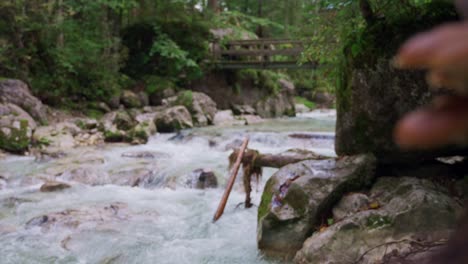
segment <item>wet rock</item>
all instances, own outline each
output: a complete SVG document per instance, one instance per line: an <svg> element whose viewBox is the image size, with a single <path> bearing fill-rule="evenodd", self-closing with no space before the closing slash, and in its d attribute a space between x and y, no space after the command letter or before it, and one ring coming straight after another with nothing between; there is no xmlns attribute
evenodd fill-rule
<svg viewBox="0 0 468 264"><path fill-rule="evenodd" d="M143 106L140 99L138 95L133 92L128 90L124 90L122 93L121 98L121 102L125 107L130 108L140 108Z"/></svg>
<svg viewBox="0 0 468 264"><path fill-rule="evenodd" d="M0 235L4 235L16 232L17 231L16 227L9 225L0 224Z"/></svg>
<svg viewBox="0 0 468 264"><path fill-rule="evenodd" d="M88 185L95 186L109 184L110 182L109 176L107 173L101 172L95 169L89 168L84 168L81 167L69 170L62 173L58 178L67 181L76 182Z"/></svg>
<svg viewBox="0 0 468 264"><path fill-rule="evenodd" d="M262 100L256 103L255 107L258 114L260 116L263 118L269 118L287 116L295 116L295 105L293 96L287 93L283 92L277 94L271 95L265 99Z"/></svg>
<svg viewBox="0 0 468 264"><path fill-rule="evenodd" d="M462 208L448 194L447 190L427 180L403 177L405 178L380 178L370 192L369 199L381 205L375 209L370 208L364 211L360 211L329 227L325 231L315 233L305 242L303 248L296 254L295 263L393 263L391 259L400 261L394 263L426 263L429 254L424 254L439 246L446 241L456 226L456 221ZM416 255L420 262L410 262Z"/></svg>
<svg viewBox="0 0 468 264"><path fill-rule="evenodd" d="M204 169L198 169L194 171L189 175L189 177L188 182L187 182L190 187L194 189L198 189L217 188L218 186L218 182L216 176L213 171Z"/></svg>
<svg viewBox="0 0 468 264"><path fill-rule="evenodd" d="M264 118L263 120L260 116L254 115L243 115L239 117L242 120L244 120L246 125L250 125L257 124L264 122Z"/></svg>
<svg viewBox="0 0 468 264"><path fill-rule="evenodd" d="M10 103L16 105L17 105L23 109L31 116L41 124L47 124L47 113L46 108L41 101L32 95L26 83L19 80L8 79L0 81L0 103L6 104Z"/></svg>
<svg viewBox="0 0 468 264"><path fill-rule="evenodd" d="M0 176L0 190L2 190L6 188L7 186L7 178L1 175Z"/></svg>
<svg viewBox="0 0 468 264"><path fill-rule="evenodd" d="M32 133L36 126L35 122L28 113L27 113L19 107L15 105L11 104L0 104L0 148L7 151L15 153L22 153L27 150L31 141Z"/></svg>
<svg viewBox="0 0 468 264"><path fill-rule="evenodd" d="M41 186L40 189L41 192L54 192L61 191L65 189L71 188L72 187L68 184L60 182L54 181L48 181Z"/></svg>
<svg viewBox="0 0 468 264"><path fill-rule="evenodd" d="M127 152L122 154L122 157L128 158L143 159L165 159L170 158L170 155L166 153L160 152L145 151L142 151L138 152Z"/></svg>
<svg viewBox="0 0 468 264"><path fill-rule="evenodd" d="M235 118L234 117L232 110L225 110L223 111L218 111L215 116L213 120L213 124L215 125L222 126L241 125L244 125L244 122Z"/></svg>
<svg viewBox="0 0 468 264"><path fill-rule="evenodd" d="M256 111L252 106L248 105L241 105L233 104L231 108L235 116L236 115L256 115Z"/></svg>
<svg viewBox="0 0 468 264"><path fill-rule="evenodd" d="M1 200L1 204L3 207L10 208L15 208L20 205L20 204L33 202L33 200L21 198L15 197L8 197L8 198Z"/></svg>
<svg viewBox="0 0 468 264"><path fill-rule="evenodd" d="M154 174L153 171L145 168L135 168L137 169L132 169L120 171L116 173L111 172L109 173L110 179L110 183L115 185L136 187L138 186L142 187L149 183L153 178Z"/></svg>
<svg viewBox="0 0 468 264"><path fill-rule="evenodd" d="M60 151L72 149L76 146L74 136L81 132L81 130L78 126L73 123L67 122L63 122L50 126L39 127L34 131L33 138L34 142L38 145L40 145L50 153Z"/></svg>
<svg viewBox="0 0 468 264"><path fill-rule="evenodd" d="M193 127L192 118L188 110L183 106L176 106L167 109L157 115L155 120L157 128L161 132L175 132L184 129Z"/></svg>
<svg viewBox="0 0 468 264"><path fill-rule="evenodd" d="M338 160L333 159L316 161L310 160L288 165L282 168L269 179L266 185L258 212L258 222L257 239L259 249L267 255L287 257L292 257L301 248L303 243L319 224L323 217L334 204L338 202L343 194L352 191L356 191L370 184L375 175L376 159L371 155L360 155L349 157L343 157Z"/></svg>
<svg viewBox="0 0 468 264"><path fill-rule="evenodd" d="M132 218L132 214L125 203L113 203L108 206L102 207L92 207L82 208L78 210L70 209L59 212L51 213L35 217L29 220L26 224L26 229L30 229L38 226L44 232L49 232L47 231L63 228L74 230L93 230L112 227L112 224L130 220Z"/></svg>

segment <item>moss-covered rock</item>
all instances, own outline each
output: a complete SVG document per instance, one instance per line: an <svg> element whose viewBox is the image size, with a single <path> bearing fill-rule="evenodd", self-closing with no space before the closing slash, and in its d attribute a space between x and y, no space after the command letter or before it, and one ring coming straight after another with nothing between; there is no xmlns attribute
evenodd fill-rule
<svg viewBox="0 0 468 264"><path fill-rule="evenodd" d="M0 104L0 149L15 153L22 153L27 150L31 142L32 132L36 128L36 124L29 114L16 105L10 104Z"/></svg>
<svg viewBox="0 0 468 264"><path fill-rule="evenodd" d="M432 249L437 247L440 241L445 241L456 227L456 222L462 208L457 202L448 195L448 190L427 180L403 177L405 178L380 178L372 188L367 197L370 203L330 226L324 230L315 233L304 243L303 247L296 255L295 262L303 264L314 263L392 263L396 260L400 263L427 263ZM344 197L338 206L347 202L348 197Z"/></svg>
<svg viewBox="0 0 468 264"><path fill-rule="evenodd" d="M340 68L340 76L336 91L337 103L336 151L338 155L355 155L361 153L373 153L381 160L388 162L405 162L421 156L436 157L441 154L437 151L422 153L404 153L395 144L393 138L393 131L397 121L406 114L429 102L433 96L426 83L424 71L411 71L395 69L392 65L392 59L403 42L409 37L422 30L428 29L442 21L452 18L455 13L452 6L446 4L436 5L434 10L421 15L417 19L413 17L403 17L391 23L383 19L369 26L363 31L358 34L353 34L345 45L344 54Z"/></svg>
<svg viewBox="0 0 468 264"><path fill-rule="evenodd" d="M166 106L184 106L190 113L192 117L195 126L205 126L213 124L214 117L217 111L217 107L215 102L208 96L204 93L194 92L189 90L178 93L176 96L168 98L164 101Z"/></svg>
<svg viewBox="0 0 468 264"><path fill-rule="evenodd" d="M128 90L126 90L122 92L122 94L120 100L123 105L128 108L139 108L143 106L143 105L139 96L133 92Z"/></svg>
<svg viewBox="0 0 468 264"><path fill-rule="evenodd" d="M158 114L155 119L156 126L159 132L174 132L182 130L188 128L192 128L193 126L192 118L188 110L183 106L176 106L167 109Z"/></svg>
<svg viewBox="0 0 468 264"><path fill-rule="evenodd" d="M264 191L258 214L258 232L257 236L258 246L265 254L290 258L301 248L303 243L307 238L320 224L323 217L330 213L334 204L339 201L344 193L351 191L356 191L372 183L377 160L371 155L361 155L352 157L345 157L338 160L331 159L327 160L309 160L286 166L281 169L269 179Z"/></svg>

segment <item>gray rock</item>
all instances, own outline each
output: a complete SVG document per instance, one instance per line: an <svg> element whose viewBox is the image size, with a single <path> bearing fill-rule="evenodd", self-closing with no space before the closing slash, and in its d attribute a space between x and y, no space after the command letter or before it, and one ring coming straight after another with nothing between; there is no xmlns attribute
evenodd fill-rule
<svg viewBox="0 0 468 264"><path fill-rule="evenodd" d="M47 124L47 113L46 108L41 101L32 95L29 89L27 84L19 80L10 80L6 80L0 81L0 102L5 104L9 103L17 105L26 111L31 116L41 124Z"/></svg>
<svg viewBox="0 0 468 264"><path fill-rule="evenodd" d="M375 210L370 210L361 211L329 227L325 231L315 233L305 242L303 248L296 254L295 263L333 263L337 264L346 263L427 263L428 254L423 254L441 245L441 241L446 241L456 226L456 220L462 208L449 196L447 190L429 181L415 178L380 178L371 190L369 198L379 203L381 207ZM417 258L421 262L406 262ZM401 262L387 262L391 259Z"/></svg>
<svg viewBox="0 0 468 264"><path fill-rule="evenodd" d="M297 104L296 102L295 107L295 109L297 113L306 113L311 111L308 107L303 104Z"/></svg>
<svg viewBox="0 0 468 264"><path fill-rule="evenodd" d="M210 97L203 93L188 91L182 91L175 96L168 98L164 100L164 105L169 107L174 106L185 106L192 116L193 122L195 126L206 126L212 124L217 110L216 104Z"/></svg>
<svg viewBox="0 0 468 264"><path fill-rule="evenodd" d="M139 92L138 91L137 95L140 101L141 107L144 107L149 105L149 97L147 93L143 91Z"/></svg>
<svg viewBox="0 0 468 264"><path fill-rule="evenodd" d="M318 105L320 107L330 108L332 107L335 100L335 98L332 94L325 92L315 92L312 96L311 101L312 101Z"/></svg>
<svg viewBox="0 0 468 264"><path fill-rule="evenodd" d="M122 157L126 158L145 159L165 159L170 158L170 155L166 153L160 152L146 151L143 151L139 152L127 152L122 154Z"/></svg>
<svg viewBox="0 0 468 264"><path fill-rule="evenodd" d="M360 193L354 193L343 197L339 203L332 209L334 221L339 221L347 217L356 213L360 210L364 209L368 209L370 202L368 196L364 194Z"/></svg>
<svg viewBox="0 0 468 264"><path fill-rule="evenodd" d="M285 92L290 95L294 95L295 93L295 87L294 83L288 80L284 79L280 79L278 82L282 89L282 92Z"/></svg>
<svg viewBox="0 0 468 264"><path fill-rule="evenodd" d="M236 115L255 115L257 114L255 109L252 106L248 105L241 105L233 104L231 108L235 116Z"/></svg>
<svg viewBox="0 0 468 264"><path fill-rule="evenodd" d="M218 187L218 182L216 176L213 171L209 170L202 169L198 169L194 171L189 175L188 184L191 188L196 189L201 189L214 188Z"/></svg>
<svg viewBox="0 0 468 264"><path fill-rule="evenodd" d="M390 62L392 57L381 58L373 65L351 69L346 81L337 91L336 151L338 155L352 155L360 153L374 153L380 160L388 162L407 162L411 161L410 157L420 157L421 153L402 152L400 148L394 143L393 132L396 122L407 113L429 102L432 96L425 81L425 74L421 71L403 71L393 68ZM425 156L440 157L440 153L434 152L426 152Z"/></svg>
<svg viewBox="0 0 468 264"><path fill-rule="evenodd" d="M244 125L245 123L244 121L236 119L233 114L232 110L225 110L221 111L218 111L215 116L213 120L213 124L219 126L223 126L240 125Z"/></svg>
<svg viewBox="0 0 468 264"><path fill-rule="evenodd" d="M128 90L124 90L122 93L120 100L123 105L128 108L140 108L143 106L142 104L139 96L133 92Z"/></svg>
<svg viewBox="0 0 468 264"><path fill-rule="evenodd" d="M258 213L258 222L257 239L259 249L267 255L291 257L301 248L303 243L307 238L320 223L322 217L341 197L344 193L358 190L370 184L373 178L377 160L371 155L360 155L351 157L344 157L337 160L332 159L317 161L311 160L288 165L282 168L268 180L262 198Z"/></svg>
<svg viewBox="0 0 468 264"><path fill-rule="evenodd" d="M17 153L22 153L27 150L31 141L33 130L36 129L36 123L29 114L19 107L13 104L0 104L0 148L10 152Z"/></svg>
<svg viewBox="0 0 468 264"><path fill-rule="evenodd" d="M272 95L260 101L256 105L256 110L259 116L263 118L269 118L287 116L295 116L295 105L293 96L287 93L283 92L276 94Z"/></svg>
<svg viewBox="0 0 468 264"><path fill-rule="evenodd" d="M265 120L260 117L261 116L255 115L243 115L239 117L242 120L244 120L246 125L250 125L257 124L264 122Z"/></svg>
<svg viewBox="0 0 468 264"><path fill-rule="evenodd" d="M76 136L82 131L78 126L73 123L69 122L62 122L51 126L47 126L39 127L34 131L33 138L34 142L39 145L48 153L61 152L65 150L69 150L75 147L76 145L74 138Z"/></svg>
<svg viewBox="0 0 468 264"><path fill-rule="evenodd" d="M40 189L41 192L54 192L59 191L70 188L72 187L68 184L60 182L54 181L48 181L41 186Z"/></svg>
<svg viewBox="0 0 468 264"><path fill-rule="evenodd" d="M167 109L160 113L156 116L155 121L157 127L160 132L175 132L184 129L193 127L192 118L188 110L183 106L176 106Z"/></svg>

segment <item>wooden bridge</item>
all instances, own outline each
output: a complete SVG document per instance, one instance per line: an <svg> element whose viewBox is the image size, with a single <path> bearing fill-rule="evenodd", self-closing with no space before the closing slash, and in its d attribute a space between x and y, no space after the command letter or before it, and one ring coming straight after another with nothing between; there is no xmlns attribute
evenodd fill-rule
<svg viewBox="0 0 468 264"><path fill-rule="evenodd" d="M212 43L213 61L216 66L221 69L246 69L250 68L255 69L313 69L317 67L317 62L308 62L299 64L299 60L301 55L304 50L304 42L299 40L281 39L256 39L254 40L238 40L230 41L223 45L216 42Z"/></svg>

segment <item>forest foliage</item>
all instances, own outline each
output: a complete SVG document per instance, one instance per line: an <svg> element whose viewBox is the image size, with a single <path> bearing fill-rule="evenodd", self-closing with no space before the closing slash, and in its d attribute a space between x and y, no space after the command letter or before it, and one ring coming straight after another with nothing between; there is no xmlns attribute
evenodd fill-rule
<svg viewBox="0 0 468 264"><path fill-rule="evenodd" d="M289 0L97 0L93 1L73 0L17 0L13 1L0 1L0 77L26 80L41 98L52 104L61 104L70 102L107 100L118 95L122 89L146 89L149 93L168 87L181 87L209 71L209 44L212 37L210 29L222 27L233 28L236 32L271 38L290 38L303 39L309 43L301 61L317 61L324 66L314 73L308 71L282 72L291 76L300 89L314 89L333 90L340 60L346 47L355 55L369 51L368 29L371 25L385 21L385 25L397 25L403 30L406 23L424 23L422 18L435 17L434 13L447 11L441 7L448 1L426 0Z"/></svg>

